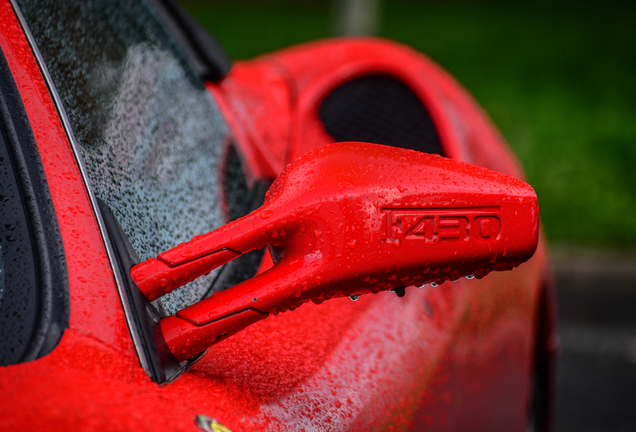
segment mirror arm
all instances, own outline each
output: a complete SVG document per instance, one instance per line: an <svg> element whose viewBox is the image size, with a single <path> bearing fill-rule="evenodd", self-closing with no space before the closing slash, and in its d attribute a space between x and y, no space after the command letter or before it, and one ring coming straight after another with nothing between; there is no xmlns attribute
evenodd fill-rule
<svg viewBox="0 0 636 432"><path fill-rule="evenodd" d="M537 199L533 189L521 180L454 160L403 149L363 143L339 143L316 149L289 165L275 181L267 194L265 204L257 210L210 233L195 238L133 267L130 276L147 298L152 301L251 250L269 246L275 265L270 269L227 290L219 292L162 320L160 325L169 349L178 360L185 360L203 351L213 344L268 316L296 308L309 301L320 303L331 298L392 290L403 296L405 287L454 280L467 275L482 277L494 270L510 270L530 258L538 245L539 219Z"/></svg>

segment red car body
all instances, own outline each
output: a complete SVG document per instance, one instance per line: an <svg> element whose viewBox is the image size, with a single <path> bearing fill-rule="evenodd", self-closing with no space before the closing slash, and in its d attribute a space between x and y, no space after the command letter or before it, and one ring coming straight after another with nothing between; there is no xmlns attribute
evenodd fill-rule
<svg viewBox="0 0 636 432"><path fill-rule="evenodd" d="M408 289L403 299L386 292L362 296L355 304L344 296L318 305L309 302L296 311L269 316L216 345L172 383L159 385L144 372L134 345L109 255L87 187L59 112L26 34L9 0L0 0L0 48L8 63L34 135L50 191L66 255L70 309L68 325L53 352L36 360L0 368L0 410L3 430L106 430L191 431L200 429L240 431L273 430L525 430L535 409L545 420L540 426L549 427L555 354L555 310L545 242L542 238L534 257L514 270L492 273L481 279L462 279L422 290ZM235 64L225 78L205 84L228 122L244 161L248 182L275 178L287 164L311 150L334 141L320 121L317 110L328 93L350 79L371 74L391 75L407 85L428 109L446 156L519 178L524 176L512 153L485 114L453 78L421 54L386 40L346 39L311 43ZM207 426L196 422L199 415L208 417Z"/></svg>

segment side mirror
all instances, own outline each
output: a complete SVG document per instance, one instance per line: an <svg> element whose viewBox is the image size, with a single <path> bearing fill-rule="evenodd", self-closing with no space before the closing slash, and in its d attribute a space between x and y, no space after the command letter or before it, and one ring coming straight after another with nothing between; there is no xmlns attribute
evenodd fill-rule
<svg viewBox="0 0 636 432"><path fill-rule="evenodd" d="M309 300L319 303L334 297L348 296L354 300L361 294L390 290L402 295L406 286L441 283L464 276L481 278L493 270L509 270L533 256L538 242L539 220L537 198L532 188L521 180L454 160L403 149L363 143L337 143L314 150L289 165L270 188L263 206L248 215L214 231L191 240L133 267L130 276L149 300L156 299L246 252L269 245L275 266L267 271L231 288L214 295L161 320L160 325L169 349L178 360L185 360L203 351L215 343L268 316L296 308Z"/></svg>

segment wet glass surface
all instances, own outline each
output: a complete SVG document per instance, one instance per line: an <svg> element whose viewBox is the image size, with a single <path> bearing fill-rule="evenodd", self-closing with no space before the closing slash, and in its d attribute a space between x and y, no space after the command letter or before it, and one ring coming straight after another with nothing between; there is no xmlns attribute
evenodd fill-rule
<svg viewBox="0 0 636 432"><path fill-rule="evenodd" d="M142 261L191 238L219 227L223 221L220 203L218 177L221 148L227 129L215 104L154 11L145 2L124 0L90 1L18 0L19 4L55 83L69 118L95 195L109 205ZM171 313L201 298L211 283L214 272L162 298L166 309Z"/></svg>
<svg viewBox="0 0 636 432"><path fill-rule="evenodd" d="M5 268L3 254L2 246L0 244L0 306L2 305L2 301L4 294L4 280Z"/></svg>

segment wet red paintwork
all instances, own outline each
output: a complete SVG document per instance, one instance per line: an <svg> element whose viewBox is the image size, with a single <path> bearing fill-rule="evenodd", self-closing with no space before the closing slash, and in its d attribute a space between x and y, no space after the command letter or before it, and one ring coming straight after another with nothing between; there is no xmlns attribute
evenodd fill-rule
<svg viewBox="0 0 636 432"><path fill-rule="evenodd" d="M32 123L50 186L67 254L71 295L71 324L55 351L37 361L0 368L0 413L2 430L88 430L195 431L194 415L208 415L234 431L271 430L404 430L414 424L416 429L424 422L442 430L451 425L470 425L469 430L492 430L504 423L508 430L524 430L531 385L539 298L546 262L542 241L534 257L514 271L492 274L481 280L461 280L419 290L409 288L404 299L387 292L363 296L355 303L341 297L315 306L312 302L293 312L270 317L217 344L192 369L170 385L160 387L143 374L133 350L104 248L79 172L40 72L7 0L0 0L0 46L7 58ZM513 175L521 175L495 132L460 88L445 74L420 55L387 42L350 42L369 46L364 55L386 63L386 50L402 52L400 69L412 68L429 77L426 91L412 83L431 109L436 96L449 102L431 110L447 152L461 159ZM279 148L268 161L254 161L253 174L264 175L283 167L294 155L327 142L324 132L313 130L311 105L324 90L312 78L320 75L326 83L335 63L327 60L330 43L344 67L360 56L344 42L325 42L297 48L254 62L255 66L274 61L287 86L288 102L277 99L285 118L290 117L289 133L274 111L271 118L282 123L273 127L274 141L293 149L282 163ZM261 103L260 112L268 112L263 93L254 102L246 93L242 104ZM227 100L233 97L222 82L214 94ZM235 123L248 130L250 116L234 115ZM251 75L254 89L259 87L258 67ZM254 140L265 140L260 134L244 132ZM454 111L456 123L441 119ZM251 63L244 63L236 68L249 68Z"/></svg>
<svg viewBox="0 0 636 432"><path fill-rule="evenodd" d="M284 169L288 159L290 132L290 120L294 100L293 87L288 80L285 70L275 65L264 67L258 62L243 62L238 68L234 66L230 75L218 83L208 83L207 87L222 110L231 130L232 139L240 149L241 154L249 168L246 173L249 184L256 179L272 179Z"/></svg>

